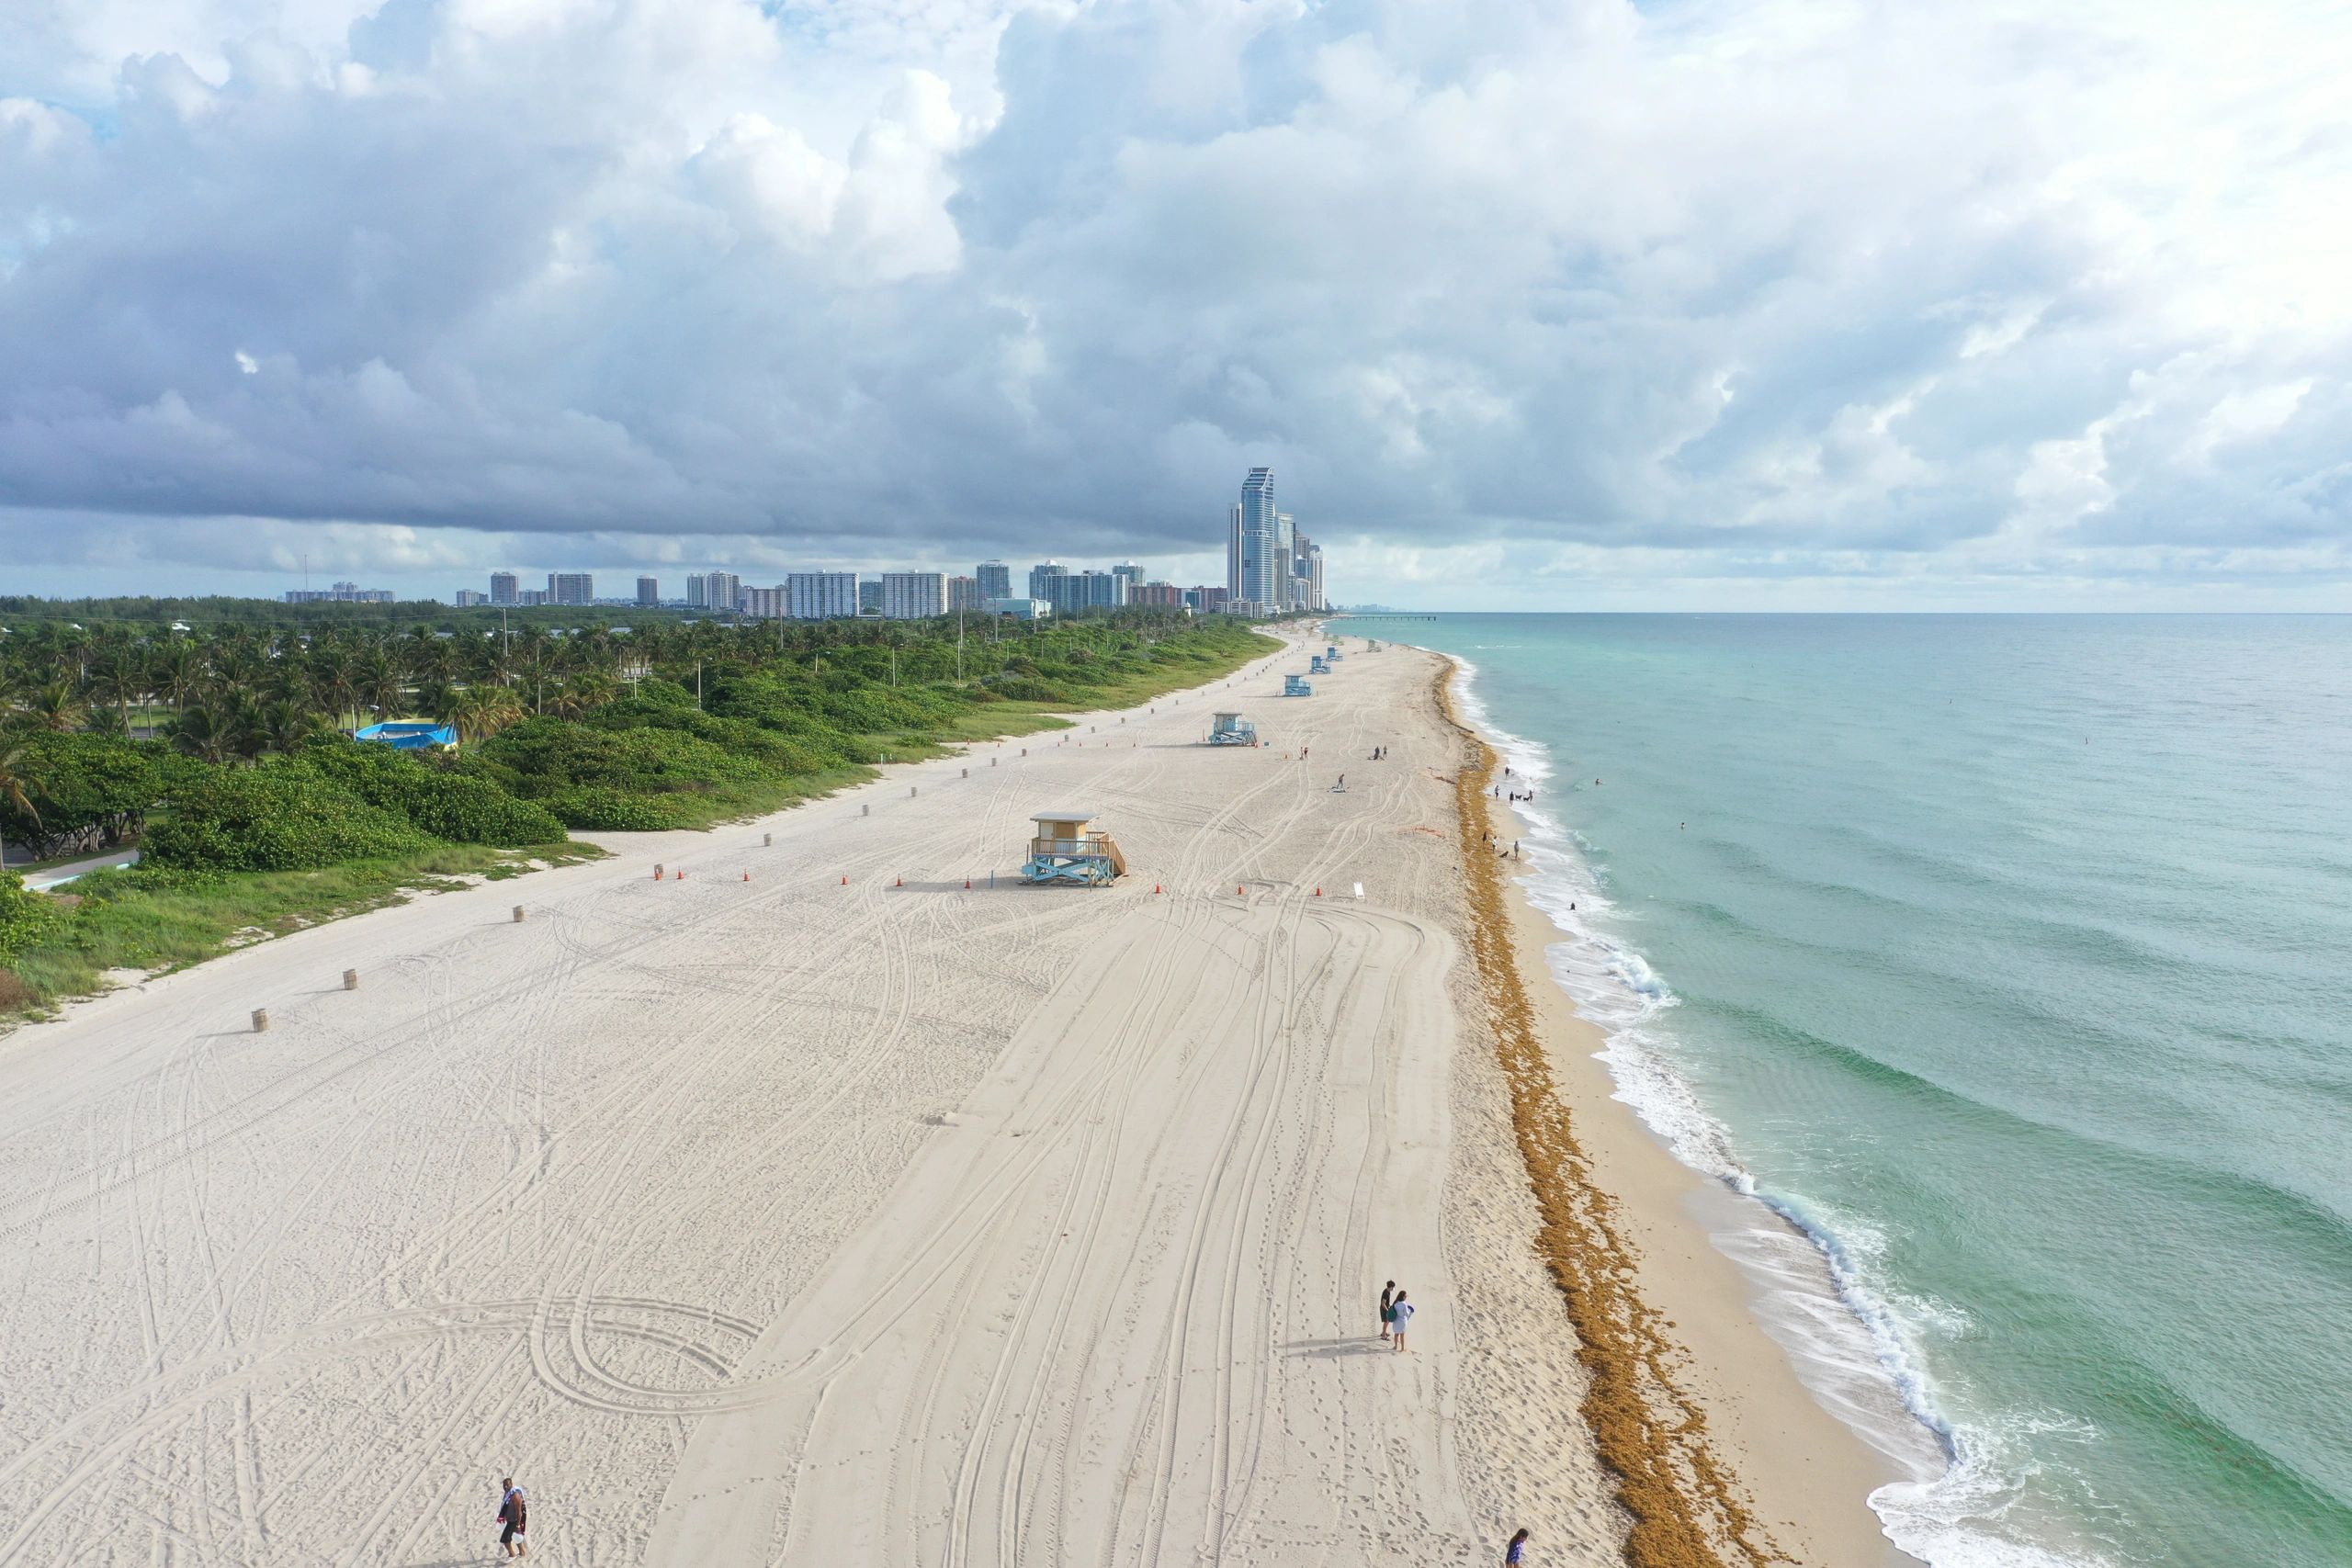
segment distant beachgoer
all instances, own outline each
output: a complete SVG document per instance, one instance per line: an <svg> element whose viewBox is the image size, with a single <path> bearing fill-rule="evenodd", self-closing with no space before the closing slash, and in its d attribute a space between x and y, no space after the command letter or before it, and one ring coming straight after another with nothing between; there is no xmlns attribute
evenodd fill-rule
<svg viewBox="0 0 2352 1568"><path fill-rule="evenodd" d="M501 1540L508 1558L519 1558L527 1555L526 1529L527 1509L524 1490L508 1478L502 1479L503 1497L497 1517L503 1526Z"/></svg>
<svg viewBox="0 0 2352 1568"><path fill-rule="evenodd" d="M1345 788L1345 777L1344 773L1340 773L1338 777L1338 786L1342 792Z"/></svg>
<svg viewBox="0 0 2352 1568"><path fill-rule="evenodd" d="M1380 1300L1379 1314L1381 1325L1380 1338L1386 1339L1391 1337L1391 1326L1393 1319L1393 1306L1396 1292L1396 1281L1390 1280L1385 1284Z"/></svg>
<svg viewBox="0 0 2352 1568"><path fill-rule="evenodd" d="M1416 1310L1407 1299L1407 1292L1399 1290L1391 1307L1394 1349L1400 1352L1406 1349L1406 1337L1409 1320Z"/></svg>
<svg viewBox="0 0 2352 1568"><path fill-rule="evenodd" d="M1516 1531L1508 1544L1504 1562L1508 1568L1519 1568L1525 1562L1525 1552L1531 1531L1523 1528Z"/></svg>

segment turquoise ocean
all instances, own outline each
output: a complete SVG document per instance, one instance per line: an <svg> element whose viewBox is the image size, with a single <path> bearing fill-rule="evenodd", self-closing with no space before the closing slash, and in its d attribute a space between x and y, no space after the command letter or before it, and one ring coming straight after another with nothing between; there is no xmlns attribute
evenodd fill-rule
<svg viewBox="0 0 2352 1568"><path fill-rule="evenodd" d="M1537 795L1523 810L1531 890L1561 927L1554 974L1607 1033L1619 1091L1684 1159L1795 1223L1770 1228L1835 1285L1770 1315L1826 1401L1910 1470L1871 1499L1897 1545L1939 1568L2340 1568L2352 1563L2352 617L1451 616L1339 625L1462 657L1475 709Z"/></svg>

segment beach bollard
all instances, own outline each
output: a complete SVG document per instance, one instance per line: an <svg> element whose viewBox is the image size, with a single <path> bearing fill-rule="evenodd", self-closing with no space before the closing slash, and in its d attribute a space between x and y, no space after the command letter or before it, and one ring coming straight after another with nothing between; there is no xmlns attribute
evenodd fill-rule
<svg viewBox="0 0 2352 1568"><path fill-rule="evenodd" d="M763 833L763 842L764 846L773 846L773 832Z"/></svg>
<svg viewBox="0 0 2352 1568"><path fill-rule="evenodd" d="M910 798L915 797L918 793L918 786L910 785Z"/></svg>
<svg viewBox="0 0 2352 1568"><path fill-rule="evenodd" d="M252 1011L252 1028L254 1032L266 1032L270 1027L270 1018L266 1009L256 1009Z"/></svg>
<svg viewBox="0 0 2352 1568"><path fill-rule="evenodd" d="M518 905L512 908L512 922L516 923L524 923L526 919L526 910L524 906Z"/></svg>
<svg viewBox="0 0 2352 1568"><path fill-rule="evenodd" d="M343 976L343 988L346 991L355 991L359 988L359 976L357 969L346 969Z"/></svg>
<svg viewBox="0 0 2352 1568"><path fill-rule="evenodd" d="M968 779L969 775L969 771L968 767L965 767L960 770L960 776L965 779Z"/></svg>
<svg viewBox="0 0 2352 1568"><path fill-rule="evenodd" d="M861 817L870 817L870 803L864 803L861 807Z"/></svg>
<svg viewBox="0 0 2352 1568"><path fill-rule="evenodd" d="M998 767L1000 760L998 757L992 756L989 764L991 768Z"/></svg>
<svg viewBox="0 0 2352 1568"><path fill-rule="evenodd" d="M1028 755L1028 749L1024 747L1021 749L1020 755L1024 758Z"/></svg>

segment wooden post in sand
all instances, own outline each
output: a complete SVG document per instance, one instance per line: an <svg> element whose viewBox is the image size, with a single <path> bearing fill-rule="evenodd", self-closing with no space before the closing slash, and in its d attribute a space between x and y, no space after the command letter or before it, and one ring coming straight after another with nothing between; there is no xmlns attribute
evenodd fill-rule
<svg viewBox="0 0 2352 1568"><path fill-rule="evenodd" d="M252 1011L252 1028L254 1032L266 1032L270 1027L270 1018L266 1009L256 1009Z"/></svg>
<svg viewBox="0 0 2352 1568"><path fill-rule="evenodd" d="M773 831L764 833L763 840L763 846L773 846Z"/></svg>
<svg viewBox="0 0 2352 1568"><path fill-rule="evenodd" d="M969 771L968 767L965 767L960 770L960 776L965 779L968 779L969 775Z"/></svg>
<svg viewBox="0 0 2352 1568"><path fill-rule="evenodd" d="M913 798L917 796L918 793L918 786L910 785L910 798Z"/></svg>
<svg viewBox="0 0 2352 1568"><path fill-rule="evenodd" d="M343 988L347 991L355 991L359 988L359 976L357 969L346 969L343 976Z"/></svg>
<svg viewBox="0 0 2352 1568"><path fill-rule="evenodd" d="M870 816L870 803L862 804L861 810L861 816L865 817Z"/></svg>
<svg viewBox="0 0 2352 1568"><path fill-rule="evenodd" d="M514 923L523 923L526 919L526 910L524 906L519 905L513 907L512 919Z"/></svg>

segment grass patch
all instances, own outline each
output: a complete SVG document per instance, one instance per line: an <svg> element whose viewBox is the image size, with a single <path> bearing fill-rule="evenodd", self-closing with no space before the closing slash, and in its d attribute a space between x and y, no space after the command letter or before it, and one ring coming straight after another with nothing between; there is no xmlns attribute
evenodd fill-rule
<svg viewBox="0 0 2352 1568"><path fill-rule="evenodd" d="M89 874L74 884L70 917L57 932L20 952L0 976L0 1017L43 1014L64 999L96 993L107 970L175 971L257 942L400 902L413 892L458 888L472 876L505 877L532 867L597 858L603 851L573 842L518 852L450 843L401 859L355 862L316 870L192 875L109 870Z"/></svg>

